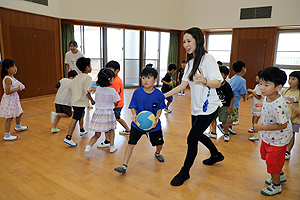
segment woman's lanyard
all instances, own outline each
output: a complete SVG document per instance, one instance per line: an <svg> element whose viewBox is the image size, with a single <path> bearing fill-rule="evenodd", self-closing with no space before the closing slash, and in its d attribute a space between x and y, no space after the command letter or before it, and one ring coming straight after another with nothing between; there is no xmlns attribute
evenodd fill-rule
<svg viewBox="0 0 300 200"><path fill-rule="evenodd" d="M203 105L203 112L206 112L207 110L208 105L209 103L208 99L210 95L210 89L212 89L208 86L206 86L208 89L207 98ZM199 68L197 68L197 69L199 73L200 74L201 74Z"/></svg>

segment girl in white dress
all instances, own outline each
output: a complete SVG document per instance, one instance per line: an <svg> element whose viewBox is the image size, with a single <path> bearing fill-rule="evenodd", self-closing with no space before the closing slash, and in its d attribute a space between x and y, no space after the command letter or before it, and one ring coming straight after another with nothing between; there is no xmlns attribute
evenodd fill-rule
<svg viewBox="0 0 300 200"><path fill-rule="evenodd" d="M100 70L98 76L97 85L101 87L96 87L95 96L95 110L90 123L90 127L89 127L91 131L95 131L95 135L91 138L84 152L84 155L89 158L91 157L91 148L97 141L101 135L101 132L105 132L105 134L108 138L110 142L110 152L112 153L118 149L114 144L116 121L115 115L113 110L117 102L121 100L119 95L114 88L109 87L113 83L114 73L111 69L104 68Z"/></svg>
<svg viewBox="0 0 300 200"><path fill-rule="evenodd" d="M26 126L21 126L21 117L23 113L23 111L20 103L19 96L17 92L22 90L26 87L20 82L16 79L15 80L14 76L17 72L17 68L16 64L13 60L7 59L6 59L2 62L2 66L1 77L3 79L3 83L4 93L1 100L0 111L0 117L5 118L7 119L5 123L4 141L9 141L18 140L20 136L11 136L10 131L11 123L14 117L16 117L16 127L13 129L16 131L23 131L28 129L28 127Z"/></svg>

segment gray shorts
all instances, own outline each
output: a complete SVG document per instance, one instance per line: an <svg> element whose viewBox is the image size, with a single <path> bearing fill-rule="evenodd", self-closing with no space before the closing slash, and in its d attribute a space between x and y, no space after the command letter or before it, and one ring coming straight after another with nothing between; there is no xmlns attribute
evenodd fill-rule
<svg viewBox="0 0 300 200"><path fill-rule="evenodd" d="M228 115L225 111L230 107L228 106L222 106L224 107L220 107L218 113L219 121L226 124L227 123Z"/></svg>
<svg viewBox="0 0 300 200"><path fill-rule="evenodd" d="M299 124L297 123L292 123L292 128L294 133L297 132L299 132Z"/></svg>

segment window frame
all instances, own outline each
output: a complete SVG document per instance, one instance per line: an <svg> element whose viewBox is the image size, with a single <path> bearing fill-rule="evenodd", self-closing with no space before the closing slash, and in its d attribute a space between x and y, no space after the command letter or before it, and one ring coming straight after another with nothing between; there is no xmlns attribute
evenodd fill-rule
<svg viewBox="0 0 300 200"><path fill-rule="evenodd" d="M293 33L298 32L300 35L300 29L296 29L294 30L279 30L277 31L276 40L275 46L274 53L273 65L277 67L282 69L293 70L299 70L299 67L300 65L290 65L276 64L278 44L279 40L279 34L282 33ZM300 51L299 52L300 54Z"/></svg>
<svg viewBox="0 0 300 200"><path fill-rule="evenodd" d="M222 64L228 66L230 65L230 60L232 48L232 36L233 32L231 31L219 31L215 32L206 32L205 38L206 42L206 50L209 51L208 47L209 45L209 36L212 35L231 35L231 44L229 52L230 52L229 57L229 61L227 62L226 60L226 62L221 60ZM215 50L218 51L228 51L226 50ZM216 61L219 61L216 59L215 57Z"/></svg>

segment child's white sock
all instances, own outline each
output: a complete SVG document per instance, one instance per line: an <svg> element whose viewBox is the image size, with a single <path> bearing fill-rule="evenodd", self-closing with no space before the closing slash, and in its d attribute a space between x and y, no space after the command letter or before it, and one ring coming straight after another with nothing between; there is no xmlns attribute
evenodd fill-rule
<svg viewBox="0 0 300 200"><path fill-rule="evenodd" d="M6 137L10 137L11 136L9 131L8 133L4 132L5 136Z"/></svg>
<svg viewBox="0 0 300 200"><path fill-rule="evenodd" d="M21 128L21 122L20 124L16 124L16 128Z"/></svg>

